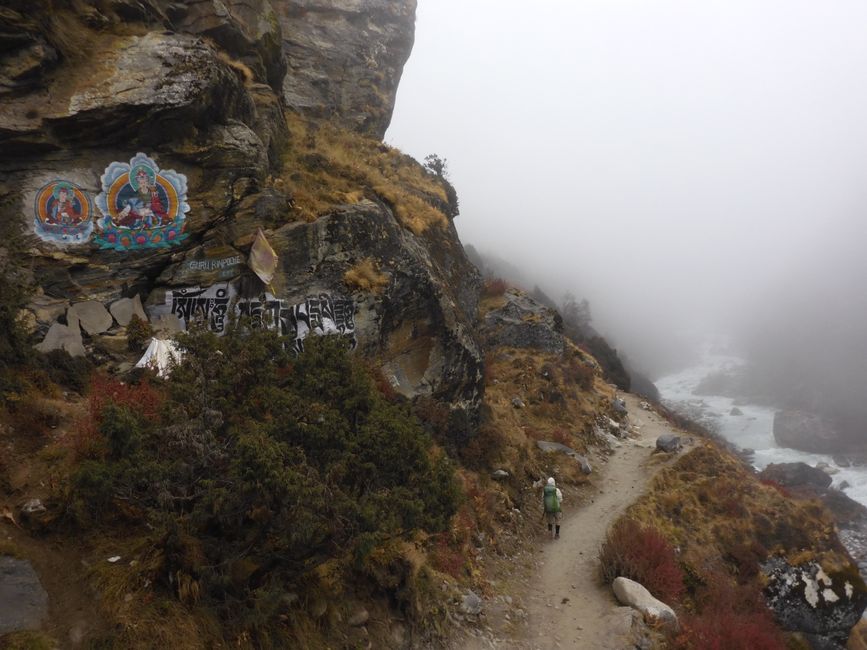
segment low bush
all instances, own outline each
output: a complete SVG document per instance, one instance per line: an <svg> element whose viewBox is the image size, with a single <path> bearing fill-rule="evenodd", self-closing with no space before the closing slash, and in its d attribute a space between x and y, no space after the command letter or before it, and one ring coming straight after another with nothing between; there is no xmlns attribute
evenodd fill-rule
<svg viewBox="0 0 867 650"><path fill-rule="evenodd" d="M255 645L277 644L289 594L301 594L319 566L336 560L339 566L364 566L365 558L383 544L413 537L419 529L434 534L448 529L461 497L451 461L433 447L431 440L405 406L382 395L364 362L354 359L338 337L309 337L300 355L292 360L279 337L270 332L232 332L221 338L201 330L180 337L186 358L163 387L150 384L129 385L100 375L92 383L87 434L94 438L88 459L73 478L72 511L85 523L135 517L156 531L163 560L152 580L186 604L200 603L214 609L235 632L249 634Z"/></svg>
<svg viewBox="0 0 867 650"><path fill-rule="evenodd" d="M561 365L563 378L566 383L574 385L583 391L587 391L592 388L595 375L595 371L593 367L584 362L578 355L570 355Z"/></svg>
<svg viewBox="0 0 867 650"><path fill-rule="evenodd" d="M616 577L626 577L641 584L650 591L653 596L669 604L677 602L684 591L683 572L677 561L673 547L661 534L651 527L643 527L632 519L624 518L615 523L608 533L599 554L602 576L605 582L612 583Z"/></svg>
<svg viewBox="0 0 867 650"><path fill-rule="evenodd" d="M153 329L149 322L141 318L137 315L133 314L129 323L126 328L127 344L130 351L140 352L149 342L153 335Z"/></svg>
<svg viewBox="0 0 867 650"><path fill-rule="evenodd" d="M486 280L481 294L485 297L498 297L503 295L508 287L506 281L500 278L493 278Z"/></svg>
<svg viewBox="0 0 867 650"><path fill-rule="evenodd" d="M116 459L125 454L117 452L125 445L119 441L119 436L127 435L126 429L139 423L143 426L155 425L161 421L166 407L166 395L144 376L138 384L124 382L116 378L101 373L92 376L88 390L88 407L86 415L76 423L73 448L79 458L103 458L109 453Z"/></svg>
<svg viewBox="0 0 867 650"><path fill-rule="evenodd" d="M35 364L41 371L45 372L50 381L81 394L86 392L94 367L91 361L86 357L73 357L63 350L54 350L38 356Z"/></svg>
<svg viewBox="0 0 867 650"><path fill-rule="evenodd" d="M376 263L372 258L365 258L344 273L343 280L350 287L374 293L380 293L384 288L388 286L389 280L388 276L378 270Z"/></svg>
<svg viewBox="0 0 867 650"><path fill-rule="evenodd" d="M495 464L500 458L507 444L505 436L493 422L487 421L481 424L475 433L464 446L457 451L463 466L479 471L493 470Z"/></svg>
<svg viewBox="0 0 867 650"><path fill-rule="evenodd" d="M734 585L727 575L711 575L705 582L696 599L698 612L681 616L681 631L675 638L673 643L675 650L742 650L748 648L752 650L785 650L787 646L782 632L776 624L770 611L764 603L758 588L754 585Z"/></svg>
<svg viewBox="0 0 867 650"><path fill-rule="evenodd" d="M682 620L683 632L677 639L674 647L679 650L784 650L788 647L780 631L774 627L773 622L770 618L759 614L740 614L729 611L715 612L707 611L704 615L688 617Z"/></svg>

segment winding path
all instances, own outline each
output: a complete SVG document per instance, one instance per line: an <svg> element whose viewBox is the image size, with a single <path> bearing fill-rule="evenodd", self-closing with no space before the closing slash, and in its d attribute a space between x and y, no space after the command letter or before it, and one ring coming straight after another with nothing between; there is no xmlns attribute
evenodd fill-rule
<svg viewBox="0 0 867 650"><path fill-rule="evenodd" d="M543 539L531 559L539 568L522 593L515 593L516 602L522 602L527 614L526 624L511 629L513 634L467 640L466 649L494 648L516 650L624 650L623 633L629 630L631 613L624 614L609 587L600 585L598 575L598 553L608 529L625 510L643 494L651 477L664 463L649 462L657 437L669 433L682 434L654 412L640 409L640 398L624 393L633 431L630 438L620 441L620 445L601 467L597 468L591 492L583 491L584 504L576 504L577 494L566 492L564 500L564 517L559 540Z"/></svg>

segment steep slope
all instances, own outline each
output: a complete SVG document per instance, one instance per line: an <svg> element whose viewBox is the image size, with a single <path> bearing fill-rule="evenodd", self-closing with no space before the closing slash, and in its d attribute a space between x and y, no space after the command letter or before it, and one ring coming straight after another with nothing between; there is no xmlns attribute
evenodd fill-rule
<svg viewBox="0 0 867 650"><path fill-rule="evenodd" d="M479 285L478 273L467 260L449 218L448 198L440 180L413 160L353 131L381 133L390 114L400 70L411 46L415 3L282 3L250 3L79 2L61 9L48 2L9 5L3 13L7 36L0 61L6 79L0 116L0 217L22 226L35 293L27 319L41 336L52 330L42 349L62 348L80 355L78 310L91 315L83 321L86 349L120 361L129 300L140 301L156 327L184 329L194 315L219 331L233 315L250 314L298 342L309 332L334 327L354 338L366 354L381 358L400 393L433 395L471 413L478 404L480 354L471 334ZM257 230L263 229L280 262L266 288L246 265ZM322 89L312 78L329 80L327 93L288 103L310 114L334 116L335 123L284 114L285 99ZM120 304L124 315L113 319L102 309ZM358 87L381 98L377 109L366 94L351 95ZM365 268L376 284L358 275Z"/></svg>

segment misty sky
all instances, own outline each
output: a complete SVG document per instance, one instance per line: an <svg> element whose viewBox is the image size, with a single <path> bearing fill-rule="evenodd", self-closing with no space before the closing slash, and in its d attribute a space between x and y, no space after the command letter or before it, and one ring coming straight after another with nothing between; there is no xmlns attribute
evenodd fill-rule
<svg viewBox="0 0 867 650"><path fill-rule="evenodd" d="M764 313L773 312L776 293L808 284L815 293L862 291L867 211L867 1L646 0L419 0L415 47L405 69L387 141L419 159L432 152L445 156L462 205L456 224L463 241L534 271L557 300L567 288L590 299L596 324L633 359L651 359L648 350L685 330L710 324L720 329L748 319L760 301Z"/></svg>

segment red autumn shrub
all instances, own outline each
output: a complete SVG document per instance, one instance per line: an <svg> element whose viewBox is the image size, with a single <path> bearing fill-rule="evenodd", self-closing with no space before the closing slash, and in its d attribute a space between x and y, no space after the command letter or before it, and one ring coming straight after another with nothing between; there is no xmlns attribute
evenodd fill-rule
<svg viewBox="0 0 867 650"><path fill-rule="evenodd" d="M702 615L682 618L682 631L675 641L675 649L680 650L781 650L786 650L787 646L781 633L769 618L758 613L737 613L730 611L718 611L709 607Z"/></svg>
<svg viewBox="0 0 867 650"><path fill-rule="evenodd" d="M465 556L460 545L450 540L448 534L439 534L436 537L432 547L429 551L429 557L432 565L439 571L458 579L465 576L466 562Z"/></svg>
<svg viewBox="0 0 867 650"><path fill-rule="evenodd" d="M562 365L563 380L568 384L573 384L582 390L589 390L593 385L595 374L593 367L587 364L580 358L574 356Z"/></svg>
<svg viewBox="0 0 867 650"><path fill-rule="evenodd" d="M130 384L104 374L95 374L90 381L87 414L77 422L77 434L74 444L77 455L81 457L92 457L98 455L103 442L99 430L105 410L110 404L127 409L131 412L141 415L146 421L157 423L164 407L165 395L157 389L145 378L138 384Z"/></svg>
<svg viewBox="0 0 867 650"><path fill-rule="evenodd" d="M495 297L502 296L505 292L507 288L507 284L506 281L500 278L493 278L486 281L482 292L484 297Z"/></svg>
<svg viewBox="0 0 867 650"><path fill-rule="evenodd" d="M760 483L764 485L772 487L778 491L781 495L787 498L792 498L792 492L784 486L776 481L771 479L760 479Z"/></svg>
<svg viewBox="0 0 867 650"><path fill-rule="evenodd" d="M683 572L677 561L673 547L659 532L650 527L643 527L638 523L629 519L620 519L609 532L599 554L603 577L606 582L611 582L618 577L626 577L639 583L649 590L653 596L671 605L678 601L684 590Z"/></svg>
<svg viewBox="0 0 867 650"><path fill-rule="evenodd" d="M574 445L574 441L572 435L567 431L563 429L557 428L552 431L550 435L550 439L555 442L568 446Z"/></svg>
<svg viewBox="0 0 867 650"><path fill-rule="evenodd" d="M740 582L745 582L754 578L759 572L760 564L767 559L768 551L759 542L755 541L750 543L736 542L727 544L724 555L726 560L730 561L737 570L737 577Z"/></svg>
<svg viewBox="0 0 867 650"><path fill-rule="evenodd" d="M760 593L760 588L754 583L735 585L727 575L720 574L708 576L704 587L697 596L698 613L681 617L681 631L674 640L675 650L740 650L748 648L752 650L785 650L787 646L782 632L776 624Z"/></svg>

